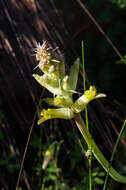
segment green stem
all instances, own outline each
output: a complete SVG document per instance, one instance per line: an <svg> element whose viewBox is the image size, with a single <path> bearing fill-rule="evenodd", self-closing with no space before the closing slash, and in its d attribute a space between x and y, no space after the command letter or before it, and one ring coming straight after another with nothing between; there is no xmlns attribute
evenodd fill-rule
<svg viewBox="0 0 126 190"><path fill-rule="evenodd" d="M126 183L126 177L121 175L112 167L111 168L109 163L103 155L101 151L100 151L98 147L94 141L91 137L91 136L88 130L86 129L85 124L80 115L81 114L76 114L75 118L74 118L78 128L80 131L88 146L88 147L92 147L92 151L94 155L99 162L106 171L107 172L109 168L109 175L115 180L121 183Z"/></svg>
<svg viewBox="0 0 126 190"><path fill-rule="evenodd" d="M89 190L92 190L92 159L89 159ZM92 156L91 155L91 157L92 157Z"/></svg>
<svg viewBox="0 0 126 190"><path fill-rule="evenodd" d="M121 136L124 130L126 123L126 119L123 124L120 132L115 145L114 147L110 161L110 165L107 172L104 184L103 189L104 190L106 189L109 175L109 171L114 157L118 144Z"/></svg>
<svg viewBox="0 0 126 190"><path fill-rule="evenodd" d="M84 90L85 93L86 89L86 78L85 69L85 65L84 60L85 62L84 55L84 43L82 40L82 56L83 70L83 78ZM93 159L89 159L89 190L92 190L92 167L91 164L92 160ZM87 132L89 130L88 123L88 119L87 106L85 108L85 114L86 124ZM92 148L88 146L88 149L90 149ZM92 156L90 157L92 158Z"/></svg>

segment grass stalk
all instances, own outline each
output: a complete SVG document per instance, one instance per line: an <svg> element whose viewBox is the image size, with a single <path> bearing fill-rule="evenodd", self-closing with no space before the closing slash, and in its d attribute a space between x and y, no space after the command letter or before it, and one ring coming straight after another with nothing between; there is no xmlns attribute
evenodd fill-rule
<svg viewBox="0 0 126 190"><path fill-rule="evenodd" d="M83 79L84 93L86 90L86 78L85 67L85 63L84 59L85 61L84 56L84 44L82 40L82 57L83 71ZM91 161L92 163L92 154L89 160L88 159L89 165L89 190L92 190L92 168L91 165L92 167ZM88 131L89 129L88 122L88 118L87 105L85 108L85 113L86 127ZM92 153L91 149L92 148L88 146L88 148Z"/></svg>
<svg viewBox="0 0 126 190"><path fill-rule="evenodd" d="M108 180L110 168L112 164L113 159L118 145L120 138L124 130L126 124L126 120L125 120L122 126L119 134L114 147L111 157L109 166L107 172L104 184L103 189L104 190L106 190Z"/></svg>
<svg viewBox="0 0 126 190"><path fill-rule="evenodd" d="M83 83L84 93L86 90L86 76L85 67L84 54L84 44L82 40L82 57L83 71ZM88 118L87 105L85 108L85 112L86 126L88 130Z"/></svg>

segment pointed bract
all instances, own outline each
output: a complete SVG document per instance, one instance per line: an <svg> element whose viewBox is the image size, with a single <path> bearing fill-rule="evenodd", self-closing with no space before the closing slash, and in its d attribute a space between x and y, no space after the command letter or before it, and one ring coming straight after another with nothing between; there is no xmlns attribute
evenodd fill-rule
<svg viewBox="0 0 126 190"><path fill-rule="evenodd" d="M71 90L75 90L77 85L78 78L79 68L80 60L78 57L77 59L74 63L70 70L69 83L70 88Z"/></svg>

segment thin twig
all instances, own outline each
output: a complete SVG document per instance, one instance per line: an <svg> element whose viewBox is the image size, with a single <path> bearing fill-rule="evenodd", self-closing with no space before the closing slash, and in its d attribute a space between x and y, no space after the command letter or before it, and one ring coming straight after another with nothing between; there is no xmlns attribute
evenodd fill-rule
<svg viewBox="0 0 126 190"><path fill-rule="evenodd" d="M44 92L44 89L43 89L39 99L39 102L37 107L33 118L31 127L29 133L28 138L26 143L24 152L23 157L21 163L21 165L19 173L17 182L16 186L16 190L18 190L18 188L21 176L23 168L24 162L26 155L27 151L31 136L33 129L33 128L35 121L38 111L38 110L40 103L42 97Z"/></svg>

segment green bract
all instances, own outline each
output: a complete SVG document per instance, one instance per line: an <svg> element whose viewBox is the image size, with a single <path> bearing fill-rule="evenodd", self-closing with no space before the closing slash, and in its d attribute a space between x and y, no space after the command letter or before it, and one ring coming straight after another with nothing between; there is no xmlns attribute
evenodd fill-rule
<svg viewBox="0 0 126 190"><path fill-rule="evenodd" d="M102 97L106 97L105 96L104 94L97 94L97 92L95 87L91 86L89 90L85 91L85 93L74 102L72 97L73 93L76 93L77 79L78 81L79 65L80 61L78 57L77 60L76 60L70 70L70 75L65 75L65 67L64 63L54 58L53 57L49 51L46 41L45 42L44 40L43 45L38 44L36 50L36 60L39 61L38 67L39 67L44 74L43 75L33 74L33 77L37 80L40 85L44 87L53 94L54 98L45 98L44 101L48 104L52 106L59 107L56 109L52 109L42 110L40 120L38 121L38 125L45 121L49 119L58 118L66 119L70 119L74 118L76 113L83 111L85 107L91 100Z"/></svg>

